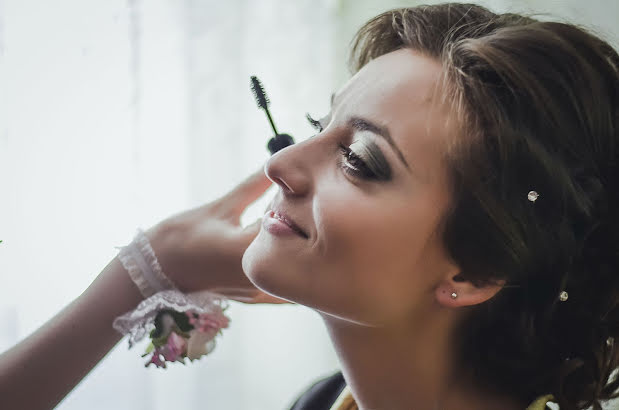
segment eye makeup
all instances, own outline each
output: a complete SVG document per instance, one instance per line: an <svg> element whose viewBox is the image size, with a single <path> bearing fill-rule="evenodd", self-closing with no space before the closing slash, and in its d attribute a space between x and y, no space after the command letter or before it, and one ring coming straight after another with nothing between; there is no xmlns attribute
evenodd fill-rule
<svg viewBox="0 0 619 410"><path fill-rule="evenodd" d="M373 137L369 136L368 133L358 132L355 134L356 140L349 146L349 150L353 152L356 157L362 160L367 168L375 175L376 179L383 181L391 180L391 169L381 150L373 140Z"/></svg>
<svg viewBox="0 0 619 410"><path fill-rule="evenodd" d="M392 176L392 172L388 162L380 149L369 134L370 130L359 130L358 127L352 127L356 140L348 147L340 143L340 149L342 157L339 161L340 166L345 173L363 179L369 180L386 181L390 180ZM324 128L321 122L312 118L310 114L306 114L306 117L310 123L318 132L322 132Z"/></svg>

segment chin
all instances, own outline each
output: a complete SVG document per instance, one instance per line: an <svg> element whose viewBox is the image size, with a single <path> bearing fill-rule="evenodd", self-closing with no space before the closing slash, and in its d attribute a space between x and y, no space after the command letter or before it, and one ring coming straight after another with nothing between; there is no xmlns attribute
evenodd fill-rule
<svg viewBox="0 0 619 410"><path fill-rule="evenodd" d="M288 269L284 266L275 262L276 258L270 255L268 249L262 249L264 245L255 240L249 246L244 253L242 259L242 268L245 274L252 284L265 293L291 301L295 302L289 298L290 288L295 286L290 282L293 277Z"/></svg>
<svg viewBox="0 0 619 410"><path fill-rule="evenodd" d="M300 271L299 263L289 257L290 252L276 248L264 238L260 238L261 232L250 244L245 251L242 258L242 268L245 274L252 284L265 293L312 309L322 313L326 313L333 316L340 316L342 310L350 312L350 309L343 309L341 295L335 295L324 286L318 286L314 282L321 279L316 275L311 273L311 269ZM360 302L356 300L353 303L353 313L359 307L355 304ZM357 317L354 313L342 315L348 318Z"/></svg>

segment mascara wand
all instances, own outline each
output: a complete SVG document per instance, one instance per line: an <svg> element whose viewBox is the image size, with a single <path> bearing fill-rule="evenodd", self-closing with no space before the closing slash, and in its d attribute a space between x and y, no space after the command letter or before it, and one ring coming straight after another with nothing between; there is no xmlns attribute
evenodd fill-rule
<svg viewBox="0 0 619 410"><path fill-rule="evenodd" d="M268 108L269 100L259 79L255 76L251 76L251 88L259 108L264 110L275 135L275 136L270 139L267 145L267 148L272 155L282 149L295 143L293 137L288 134L280 134L278 133Z"/></svg>

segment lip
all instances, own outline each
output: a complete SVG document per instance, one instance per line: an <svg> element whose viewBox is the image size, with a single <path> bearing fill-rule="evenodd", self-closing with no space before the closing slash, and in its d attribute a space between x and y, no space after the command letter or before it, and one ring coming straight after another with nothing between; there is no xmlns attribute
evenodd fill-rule
<svg viewBox="0 0 619 410"><path fill-rule="evenodd" d="M309 237L294 221L286 212L280 209L270 209L265 215L265 219L277 220L277 222L273 221L276 225L278 221L279 222L291 229L290 230L306 239ZM281 230L273 229L268 229L274 231L281 232Z"/></svg>

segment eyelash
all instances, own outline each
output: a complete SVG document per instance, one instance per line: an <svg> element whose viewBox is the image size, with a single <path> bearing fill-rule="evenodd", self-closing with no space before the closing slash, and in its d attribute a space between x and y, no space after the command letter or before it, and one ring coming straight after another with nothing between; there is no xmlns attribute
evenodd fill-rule
<svg viewBox="0 0 619 410"><path fill-rule="evenodd" d="M346 173L354 177L365 179L375 179L375 175L367 166L363 160L347 147L340 143L339 145L339 149L342 155L338 161L339 167ZM306 116L311 126L315 128L319 133L323 131L323 128L320 122L312 118L308 112ZM352 164L357 161L357 167ZM352 165L355 168L351 168Z"/></svg>

